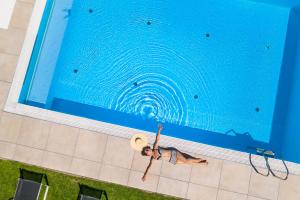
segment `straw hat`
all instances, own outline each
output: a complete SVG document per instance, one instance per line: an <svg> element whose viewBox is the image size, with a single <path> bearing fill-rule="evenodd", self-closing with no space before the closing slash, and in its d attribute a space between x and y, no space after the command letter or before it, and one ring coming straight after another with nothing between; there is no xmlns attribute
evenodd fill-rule
<svg viewBox="0 0 300 200"><path fill-rule="evenodd" d="M144 134L140 133L139 134L135 134L131 139L131 143L130 141L131 146L134 150L141 151L143 148L144 147L148 145L147 138L148 137Z"/></svg>

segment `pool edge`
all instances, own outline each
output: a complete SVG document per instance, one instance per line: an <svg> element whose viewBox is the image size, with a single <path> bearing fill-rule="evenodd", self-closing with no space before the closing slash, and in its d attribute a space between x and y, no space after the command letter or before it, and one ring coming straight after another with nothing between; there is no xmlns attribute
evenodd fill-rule
<svg viewBox="0 0 300 200"><path fill-rule="evenodd" d="M21 91L25 76L27 70L37 34L44 10L46 4L46 0L36 1L33 11L31 19L28 27L16 70L6 103L4 107L4 111L52 122L94 131L101 132L106 134L124 138L129 138L134 134L142 132L146 134L149 138L150 142L154 142L154 135L153 133L131 128L107 123L80 117L65 114L39 108L29 106L18 103L19 96ZM222 148L204 144L166 136L162 136L161 144L164 146L175 146L182 150L191 153L199 154L224 160L236 162L249 165L248 153L241 152ZM300 175L300 164L289 162L287 162L291 173ZM271 159L270 163L274 170L283 171L285 170L279 160ZM259 167L265 167L264 159L258 156L254 156L255 164Z"/></svg>

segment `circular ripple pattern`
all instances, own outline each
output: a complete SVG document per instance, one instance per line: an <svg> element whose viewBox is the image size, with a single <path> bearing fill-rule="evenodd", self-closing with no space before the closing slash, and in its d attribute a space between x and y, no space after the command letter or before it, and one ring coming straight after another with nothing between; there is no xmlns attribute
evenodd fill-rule
<svg viewBox="0 0 300 200"><path fill-rule="evenodd" d="M88 17L81 21L81 28L77 35L81 36L78 41L84 41L85 45L79 44L80 48L69 48L78 50L72 57L70 66L81 66L77 75L80 85L79 89L72 91L75 96L83 96L84 103L140 116L144 118L186 126L197 127L199 123L201 128L208 129L212 125L213 119L214 100L211 96L208 82L212 77L206 75L214 73L207 72L211 69L197 65L198 61L194 61L190 52L195 52L194 45L189 46L190 49L183 51L177 47L182 43L186 44L190 41L184 41L178 42L177 40L167 37L162 38L158 31L157 27L163 25L168 26L170 22L159 21L159 15L152 20L145 16L146 11L142 8L136 12L134 18L130 17L128 19L120 18L120 21L116 21L107 10L99 8L93 8L93 14L87 13ZM71 41L71 47L76 46L76 41ZM128 40L128 34L118 34L128 32L132 35ZM83 59L79 60L73 61L75 56ZM85 13L91 7L84 8ZM136 9L136 4L131 7Z"/></svg>
<svg viewBox="0 0 300 200"><path fill-rule="evenodd" d="M154 73L147 73L135 78L136 82L139 82L138 87L131 84L125 86L124 90L119 91L122 92L117 96L112 104L112 109L117 110L123 112L128 112L137 115L141 116L145 119L153 119L157 121L163 122L167 119L171 119L171 123L184 124L187 118L187 105L184 97L177 86L172 80L167 77L160 74Z"/></svg>
<svg viewBox="0 0 300 200"><path fill-rule="evenodd" d="M86 68L93 75L81 82L83 93L89 104L95 104L102 107L134 115L141 116L145 119L150 119L162 122L166 122L183 126L200 127L208 130L213 121L213 114L214 103L206 83L208 78L202 74L202 68L196 66L186 58L170 48L164 45L157 43L147 43L145 46L137 48L127 48L126 42L123 43L125 51L121 52L110 53L105 59L98 59L92 66L102 66L105 62L108 67ZM99 90L104 92L111 95L103 95ZM207 112L203 112L202 108L206 108ZM96 55L92 52L89 56ZM196 94L199 99L194 99Z"/></svg>

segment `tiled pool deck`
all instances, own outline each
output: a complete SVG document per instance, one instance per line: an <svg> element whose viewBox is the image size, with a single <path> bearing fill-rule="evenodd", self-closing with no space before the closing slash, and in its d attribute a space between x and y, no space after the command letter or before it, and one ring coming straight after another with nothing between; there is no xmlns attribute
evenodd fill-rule
<svg viewBox="0 0 300 200"><path fill-rule="evenodd" d="M30 118L9 113L3 111L5 103L20 53L31 13L33 8L34 0L17 0L10 26L7 30L0 29L0 157L13 160L87 177L116 183L149 191L171 195L187 199L206 200L300 200L300 176L291 175L286 182L272 177L267 178L256 174L250 166L211 158L207 158L209 162L208 166L173 165L166 162L156 161L153 166L146 182L141 181L142 174L148 163L148 159L141 156L139 152L134 152L131 148L127 139L111 136L104 133L94 132Z"/></svg>

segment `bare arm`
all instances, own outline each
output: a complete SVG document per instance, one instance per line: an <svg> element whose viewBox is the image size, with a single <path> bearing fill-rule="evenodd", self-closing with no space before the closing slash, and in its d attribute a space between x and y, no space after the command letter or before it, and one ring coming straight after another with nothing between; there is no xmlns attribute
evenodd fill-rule
<svg viewBox="0 0 300 200"><path fill-rule="evenodd" d="M160 138L160 134L162 133L160 133L163 128L162 124L159 124L158 129L158 130L155 141L153 145L153 149L157 149L158 147L158 142Z"/></svg>
<svg viewBox="0 0 300 200"><path fill-rule="evenodd" d="M145 172L144 173L143 177L142 178L143 181L147 180L146 179L147 174L151 166L153 161L153 156L152 158L151 156L150 161L147 167Z"/></svg>

